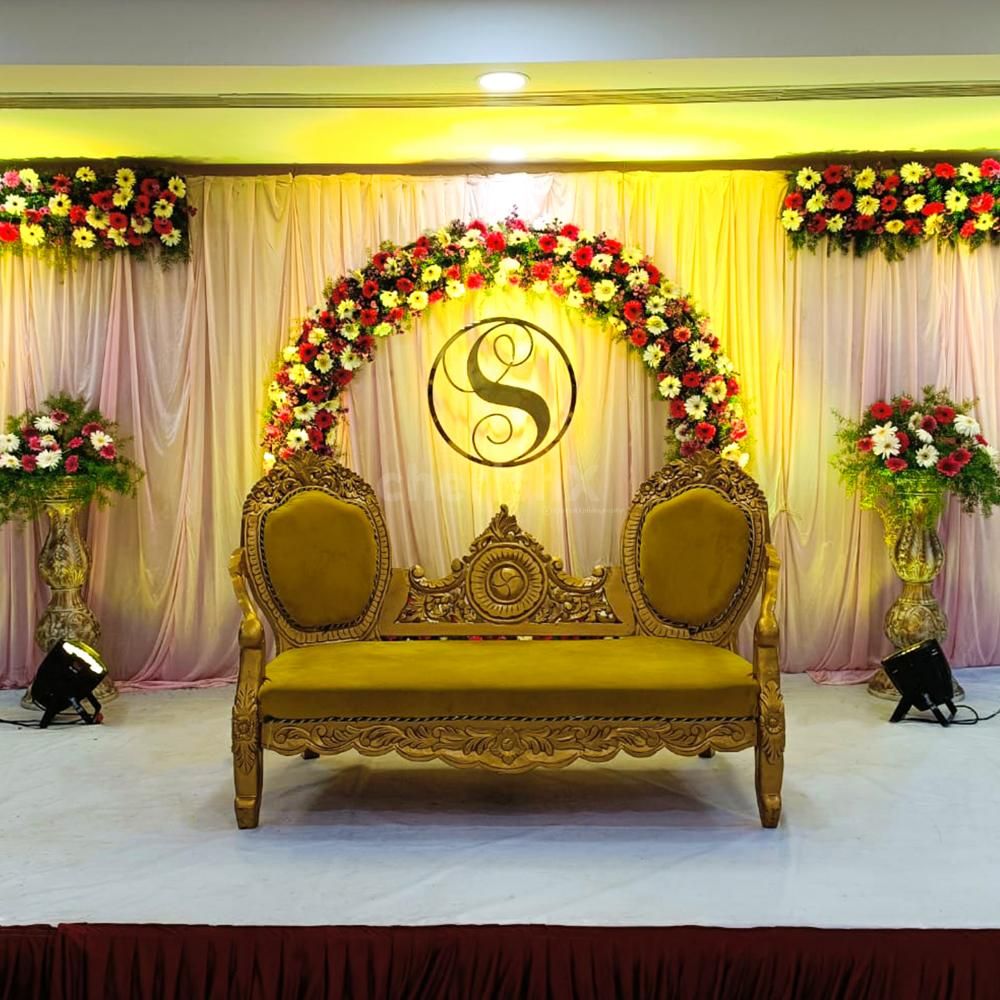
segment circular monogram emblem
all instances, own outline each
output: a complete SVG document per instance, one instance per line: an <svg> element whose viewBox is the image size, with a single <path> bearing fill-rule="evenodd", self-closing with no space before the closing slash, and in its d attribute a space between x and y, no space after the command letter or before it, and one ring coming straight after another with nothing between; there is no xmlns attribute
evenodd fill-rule
<svg viewBox="0 0 1000 1000"><path fill-rule="evenodd" d="M431 415L438 432L453 449L471 461L490 466L501 467L523 465L542 456L557 444L569 427L575 408L577 389L574 370L562 346L544 329L527 321L506 317L494 317L473 323L454 334L440 350L431 367L427 389Z"/></svg>

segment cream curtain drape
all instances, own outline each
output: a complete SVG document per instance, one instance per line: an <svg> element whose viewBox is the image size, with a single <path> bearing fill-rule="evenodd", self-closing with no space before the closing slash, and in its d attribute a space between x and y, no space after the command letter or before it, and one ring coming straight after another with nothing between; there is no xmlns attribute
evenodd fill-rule
<svg viewBox="0 0 1000 1000"><path fill-rule="evenodd" d="M94 555L90 599L105 628L103 649L117 678L147 685L205 683L231 678L235 665L235 612L225 562L237 540L242 497L259 473L258 433L266 379L295 319L319 299L324 278L358 266L382 239L406 241L453 218L499 218L515 208L527 219L558 217L641 246L708 312L727 351L740 367L753 437L753 471L770 497L776 541L784 559L782 607L785 669L835 672L867 666L887 649L879 626L893 588L875 517L843 495L828 465L836 408L852 414L877 395L933 382L982 399L979 414L985 430L1000 426L994 341L1000 319L1000 251L986 248L971 256L926 249L895 265L878 258L790 257L775 217L785 181L777 172L593 173L474 176L291 176L191 178L193 261L172 271L122 260L84 264L63 275L32 259L0 257L0 411L13 413L61 388L91 396L134 436L133 453L148 472L137 499L89 514L86 527ZM642 367L601 330L572 323L551 303L501 297L439 307L411 334L382 346L377 362L354 383L347 445L350 462L383 493L397 564L419 561L436 573L461 552L501 502L509 503L525 526L580 573L597 561L616 560L621 517L632 489L660 462L663 413ZM513 310L566 340L580 380L580 409L565 442L538 463L510 470L488 470L459 459L430 430L426 409L425 371L443 336L468 321ZM1000 549L995 524L950 512L944 522L949 555L940 590L953 627L948 650L957 664L1000 660L1000 617L993 613L1000 587L990 572ZM4 574L0 580L0 685L24 685L38 660L31 633L45 596L33 569L42 526L0 530Z"/></svg>

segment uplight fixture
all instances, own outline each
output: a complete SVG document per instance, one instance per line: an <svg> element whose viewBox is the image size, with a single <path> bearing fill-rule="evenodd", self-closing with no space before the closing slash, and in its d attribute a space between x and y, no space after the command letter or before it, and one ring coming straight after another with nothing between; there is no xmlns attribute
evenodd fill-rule
<svg viewBox="0 0 1000 1000"><path fill-rule="evenodd" d="M478 76L478 82L481 88L490 93L510 93L522 90L528 81L527 75L514 71L492 71Z"/></svg>

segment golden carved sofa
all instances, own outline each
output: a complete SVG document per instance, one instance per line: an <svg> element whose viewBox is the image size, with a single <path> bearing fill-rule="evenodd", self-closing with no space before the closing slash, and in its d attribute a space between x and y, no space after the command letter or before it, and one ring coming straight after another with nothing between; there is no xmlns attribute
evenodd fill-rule
<svg viewBox="0 0 1000 1000"><path fill-rule="evenodd" d="M230 559L232 581L241 610L239 675L232 716L236 818L241 829L258 825L264 749L307 757L355 750L365 755L389 754L517 773L540 767L563 767L578 759L606 762L620 752L643 757L662 749L689 756L755 748L758 812L765 828L778 825L785 731L778 665L778 628L775 611L779 561L769 539L766 499L755 482L734 464L701 452L693 458L668 464L638 488L624 524L620 567L598 567L587 578L573 578L502 508L444 579L428 579L421 568L392 569L385 519L373 490L361 477L332 461L304 455L277 466L254 486L244 504L241 545ZM752 664L733 652L737 627L763 586ZM276 655L268 661L257 604L274 633ZM430 638L482 638L479 642L383 641ZM536 642L490 641L534 636Z"/></svg>

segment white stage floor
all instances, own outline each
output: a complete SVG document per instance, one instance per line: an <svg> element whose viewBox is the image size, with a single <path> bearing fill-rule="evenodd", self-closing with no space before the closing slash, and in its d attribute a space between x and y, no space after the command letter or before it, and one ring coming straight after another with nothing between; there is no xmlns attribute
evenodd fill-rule
<svg viewBox="0 0 1000 1000"><path fill-rule="evenodd" d="M233 816L229 734L230 689L125 694L108 707L106 725L33 731L0 726L0 924L107 922L255 924L332 924L549 923L553 924L880 927L1000 927L997 768L1000 757L1000 719L965 729L886 723L892 704L870 698L861 687L818 687L802 675L784 678L789 728L782 825L772 832L758 826L750 751L701 761L669 755L512 776L348 755L309 761L266 754L262 826L238 832ZM1000 702L1000 668L961 672L969 703L986 712ZM17 692L0 692L0 718L21 717Z"/></svg>

